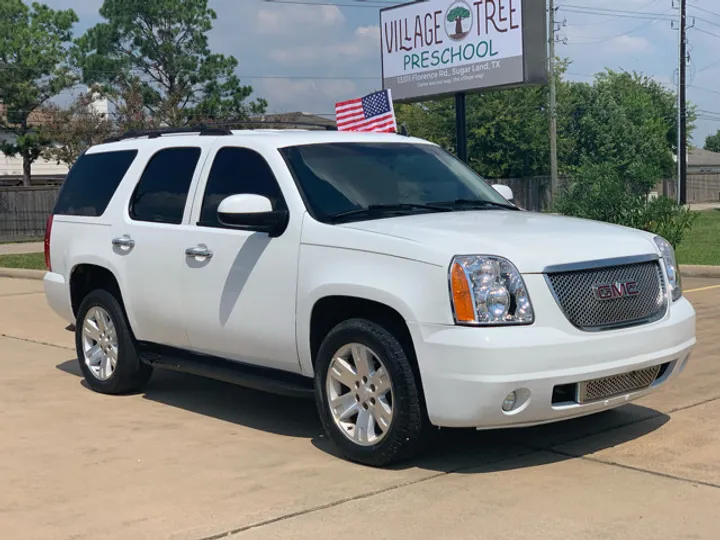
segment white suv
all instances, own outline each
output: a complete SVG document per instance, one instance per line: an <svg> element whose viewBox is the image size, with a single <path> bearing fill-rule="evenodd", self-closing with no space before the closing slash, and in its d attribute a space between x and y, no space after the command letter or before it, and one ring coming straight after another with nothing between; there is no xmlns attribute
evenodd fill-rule
<svg viewBox="0 0 720 540"><path fill-rule="evenodd" d="M507 188L489 186L469 168L432 143L399 135L304 131L215 131L135 133L94 147L81 156L65 180L47 228L45 293L52 309L76 326L77 355L89 387L112 395L141 389L155 368L172 369L290 395L314 396L326 432L347 459L379 467L414 455L432 426L487 428L529 426L605 411L654 391L682 371L695 343L695 312L683 295L673 247L652 234L597 222L523 211L511 203Z"/></svg>

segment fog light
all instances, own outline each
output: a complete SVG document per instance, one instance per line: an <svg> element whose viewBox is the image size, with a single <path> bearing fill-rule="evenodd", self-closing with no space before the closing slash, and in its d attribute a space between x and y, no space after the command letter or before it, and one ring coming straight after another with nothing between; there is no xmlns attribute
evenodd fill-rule
<svg viewBox="0 0 720 540"><path fill-rule="evenodd" d="M517 396L515 391L514 391L507 395L503 402L502 409L506 412L512 411L514 408L517 400Z"/></svg>

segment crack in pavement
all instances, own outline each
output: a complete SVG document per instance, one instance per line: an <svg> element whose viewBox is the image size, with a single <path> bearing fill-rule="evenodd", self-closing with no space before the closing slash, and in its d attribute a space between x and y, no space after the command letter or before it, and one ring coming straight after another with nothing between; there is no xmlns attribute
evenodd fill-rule
<svg viewBox="0 0 720 540"><path fill-rule="evenodd" d="M240 534L247 531L332 508L348 503L373 497L382 494L443 477L451 474L478 468L478 464L453 469L426 477L366 493L298 511L201 538L196 540L217 540ZM529 450L508 457L483 463L483 465L494 465L515 459L526 457L540 452L544 452L568 458L573 458L603 465L610 466L694 485L720 489L720 485L710 482L701 481L615 462L559 450L554 446L531 446L520 443L515 443ZM654 419L664 415L697 407L720 399L719 396L699 402L670 410L666 413L658 412L654 415L615 426L589 434L569 439L561 444L568 444L578 442L584 439L604 434Z"/></svg>
<svg viewBox="0 0 720 540"><path fill-rule="evenodd" d="M671 414L676 412L683 411L709 403L720 400L720 396L716 396L696 403L684 406L679 407L669 410L666 414Z"/></svg>
<svg viewBox="0 0 720 540"><path fill-rule="evenodd" d="M219 533L212 535L196 539L198 540L217 540L246 532L250 530L258 528L332 508L348 503L366 499L389 492L416 485L452 474L477 468L477 465L471 465L452 469L434 474L418 479L398 484L385 488L364 493L351 497L341 499L306 509L293 512ZM511 460L528 456L538 452L530 448L528 452L522 452L505 458L501 458L484 463L486 464L496 464Z"/></svg>
<svg viewBox="0 0 720 540"><path fill-rule="evenodd" d="M41 290L40 292L30 292L18 293L0 294L0 298L5 298L19 296L35 295L44 294Z"/></svg>
<svg viewBox="0 0 720 540"><path fill-rule="evenodd" d="M695 485L700 485L711 488L720 489L720 484L698 480L694 480L689 478L651 470L607 460L574 454L569 452L564 452L557 450L549 450L549 452L568 457L574 458L599 464L611 466L642 473Z"/></svg>
<svg viewBox="0 0 720 540"><path fill-rule="evenodd" d="M57 348L65 350L75 351L75 348L69 347L64 346L32 339L13 336L2 333L0 333L0 337L36 344L46 346Z"/></svg>
<svg viewBox="0 0 720 540"><path fill-rule="evenodd" d="M240 534L244 532L280 522L329 509L348 503L371 498L375 496L409 487L457 473L479 468L477 464L459 467L414 480L403 482L381 489L375 490L286 514L200 538L196 540L218 540ZM719 489L720 485L713 483L656 471L581 454L563 451L552 445L546 446L534 446L515 442L527 450L507 457L483 462L481 466L494 465L544 452L566 458L583 460L589 462L623 469L690 484ZM655 419L663 415L668 415L720 400L720 395L697 402L672 409L666 412L659 411L650 416L617 425L598 431L569 439L559 444L565 445L581 441L588 438L600 436L611 432ZM0 337L66 350L74 351L74 348L0 333ZM20 293L6 296L15 296L41 293Z"/></svg>

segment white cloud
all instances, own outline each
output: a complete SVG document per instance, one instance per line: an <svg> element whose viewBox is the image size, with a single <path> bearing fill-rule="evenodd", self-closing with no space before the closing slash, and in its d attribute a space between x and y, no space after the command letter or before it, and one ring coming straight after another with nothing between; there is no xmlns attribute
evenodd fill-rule
<svg viewBox="0 0 720 540"><path fill-rule="evenodd" d="M259 34L283 35L310 32L313 28L330 27L342 24L345 19L343 14L338 7L326 5L322 6L292 5L262 9L257 13L258 29Z"/></svg>
<svg viewBox="0 0 720 540"><path fill-rule="evenodd" d="M356 83L349 80L287 80L281 79L261 83L257 93L268 99L272 112L304 112L316 114L334 113L334 103L345 99L351 99L358 96L360 91Z"/></svg>
<svg viewBox="0 0 720 540"><path fill-rule="evenodd" d="M361 26L356 29L349 39L341 40L331 44L325 43L315 43L308 45L290 46L273 50L269 53L273 60L286 64L307 63L319 64L330 63L337 65L341 62L355 61L380 55L379 42L380 31L378 26Z"/></svg>
<svg viewBox="0 0 720 540"><path fill-rule="evenodd" d="M654 48L648 38L623 35L610 40L603 45L603 51L611 54L618 53L630 54L631 53L649 52Z"/></svg>

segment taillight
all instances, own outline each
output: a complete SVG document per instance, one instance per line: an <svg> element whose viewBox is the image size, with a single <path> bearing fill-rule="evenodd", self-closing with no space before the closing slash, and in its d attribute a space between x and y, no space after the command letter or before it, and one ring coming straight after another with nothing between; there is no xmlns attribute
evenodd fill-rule
<svg viewBox="0 0 720 540"><path fill-rule="evenodd" d="M48 271L52 271L50 257L50 242L51 232L53 221L53 215L50 215L47 220L46 224L46 228L44 240L44 248L45 264L48 270Z"/></svg>

